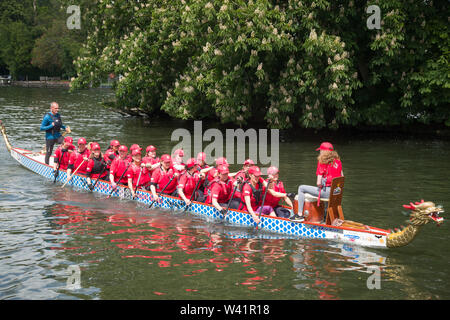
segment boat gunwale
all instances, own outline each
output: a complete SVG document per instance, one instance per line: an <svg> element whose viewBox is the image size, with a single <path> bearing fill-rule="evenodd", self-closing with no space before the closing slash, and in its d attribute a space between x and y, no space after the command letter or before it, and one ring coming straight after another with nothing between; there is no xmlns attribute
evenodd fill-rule
<svg viewBox="0 0 450 320"><path fill-rule="evenodd" d="M313 226L327 228L339 230L346 230L348 231L365 233L377 235L386 236L389 234L388 230L370 226L367 227L379 230L381 231L366 230L353 228L349 227L333 226L316 222L300 221L293 221L288 218L277 217L273 217L265 215L264 214L264 218L283 220L293 223L303 224ZM28 156L28 154L35 154L40 152L33 152L29 150L21 148L16 147L12 147L12 149L22 155L22 156L27 158L42 165L52 168L54 167L39 161L32 157ZM237 209L228 209L231 211L251 215L249 212ZM194 203L205 206L214 207L214 205L196 201L191 201ZM171 198L177 200L183 200L180 198L169 195L163 194L162 197L166 197ZM137 191L149 194L153 197L150 191L144 190L138 188ZM82 179L87 177L76 173L75 175ZM109 185L111 185L110 181L102 180L101 181ZM125 188L128 188L128 186L119 183L119 185ZM64 169L58 169L64 172L67 171ZM223 221L225 217L222 218L221 221ZM21 152L17 150L23 150ZM53 155L51 157L55 157Z"/></svg>

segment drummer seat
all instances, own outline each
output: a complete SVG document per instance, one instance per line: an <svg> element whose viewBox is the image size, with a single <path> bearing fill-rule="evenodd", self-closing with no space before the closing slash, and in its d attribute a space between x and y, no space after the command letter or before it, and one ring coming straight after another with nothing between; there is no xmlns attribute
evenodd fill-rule
<svg viewBox="0 0 450 320"><path fill-rule="evenodd" d="M317 203L318 197L305 193L305 201L304 210L309 210L309 216L306 217L306 221L313 222L319 222L323 221L327 224L331 225L332 222L337 218L344 220L344 217L341 203L342 199L344 183L344 177L338 177L333 179L332 184L330 190L330 197L326 198L320 197L320 205L318 208ZM326 212L325 219L324 218L324 212Z"/></svg>

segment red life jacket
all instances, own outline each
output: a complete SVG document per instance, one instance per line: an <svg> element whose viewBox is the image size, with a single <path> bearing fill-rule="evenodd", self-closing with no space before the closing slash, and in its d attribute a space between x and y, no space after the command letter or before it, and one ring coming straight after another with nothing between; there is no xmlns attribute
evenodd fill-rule
<svg viewBox="0 0 450 320"><path fill-rule="evenodd" d="M271 206L273 208L277 207L281 198L273 196L268 192L267 192L265 200L265 205ZM282 181L278 180L275 185L274 183L272 189L273 190L277 192L285 193L286 192L283 184ZM266 181L268 182L268 178Z"/></svg>
<svg viewBox="0 0 450 320"><path fill-rule="evenodd" d="M110 172L114 177L114 181L117 183L121 183L126 184L128 183L128 179L125 172L127 169L129 163L127 159L123 159L123 161L119 156L112 161L111 165ZM121 177L122 175L122 179L120 181L116 181Z"/></svg>
<svg viewBox="0 0 450 320"><path fill-rule="evenodd" d="M263 194L265 191L265 189L261 181L262 177L258 183L256 188L252 185L250 181L246 181L243 186L242 188L241 195L241 203L239 209L243 210L247 210L245 202L245 196L250 196L251 206L254 211L261 205Z"/></svg>
<svg viewBox="0 0 450 320"><path fill-rule="evenodd" d="M230 178L229 177L227 181L221 181L217 176L210 184L207 191L207 196L206 203L211 204L214 197L216 199L218 203L227 203L230 199L233 188L233 179Z"/></svg>
<svg viewBox="0 0 450 320"><path fill-rule="evenodd" d="M104 161L106 162L108 170L111 166L111 164L113 160L117 157L118 157L118 153L115 153L112 148L108 149L107 149L104 155Z"/></svg>
<svg viewBox="0 0 450 320"><path fill-rule="evenodd" d="M177 188L181 188L182 189L185 196L186 196L189 200L192 195L197 184L197 183L200 179L199 175L195 172L194 175L189 174L187 171L179 177L178 182Z"/></svg>
<svg viewBox="0 0 450 320"><path fill-rule="evenodd" d="M66 170L68 168L71 152L65 149L63 151L62 146L59 146L55 151L54 163L59 163L59 168L62 169Z"/></svg>
<svg viewBox="0 0 450 320"><path fill-rule="evenodd" d="M87 165L88 161L86 161L79 167L81 163L82 163L84 159L82 158L86 157L89 158L90 154L90 152L87 148L81 153L77 150L73 151L70 157L69 162L68 168L72 169L72 174L79 166L77 173L85 174L86 173Z"/></svg>
<svg viewBox="0 0 450 320"><path fill-rule="evenodd" d="M93 158L89 159L86 170L87 176L91 178L92 179L98 179L101 173L103 175L99 178L102 178L108 175L107 167L106 163L102 157L97 158Z"/></svg>
<svg viewBox="0 0 450 320"><path fill-rule="evenodd" d="M129 167L126 175L128 179L132 179L132 183L133 187L136 187L139 178L139 183L138 187L141 186L147 185L150 181L150 179L147 168L138 166L133 162ZM142 173L141 171L142 168Z"/></svg>
<svg viewBox="0 0 450 320"><path fill-rule="evenodd" d="M175 178L171 179L173 178L175 172L173 168L170 168L166 171L165 172L161 166L153 171L151 178L151 183L156 186L156 192L159 193L165 187L166 187L164 191L165 194L169 194L175 191L177 184L177 179ZM171 183L167 186L168 182L172 179Z"/></svg>

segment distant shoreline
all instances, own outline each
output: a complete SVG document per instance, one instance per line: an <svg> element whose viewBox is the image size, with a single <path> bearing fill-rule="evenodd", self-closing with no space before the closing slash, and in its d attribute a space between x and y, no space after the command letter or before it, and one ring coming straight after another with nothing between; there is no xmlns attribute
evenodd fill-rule
<svg viewBox="0 0 450 320"><path fill-rule="evenodd" d="M26 81L11 81L11 84L7 86L27 87L46 88L60 87L64 87L69 88L71 83L69 80L53 81L28 81L24 80Z"/></svg>
<svg viewBox="0 0 450 320"><path fill-rule="evenodd" d="M70 80L45 81L38 81L40 80L32 81L28 81L24 80L26 81L13 81L9 84L4 85L0 85L0 86L5 87L19 87L40 88L70 88L71 84ZM111 88L112 86L107 84L103 84L98 88Z"/></svg>

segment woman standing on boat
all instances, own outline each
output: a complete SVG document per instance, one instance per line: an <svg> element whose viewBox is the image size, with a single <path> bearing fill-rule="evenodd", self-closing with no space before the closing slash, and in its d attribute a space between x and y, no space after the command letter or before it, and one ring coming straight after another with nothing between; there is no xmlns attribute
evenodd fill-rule
<svg viewBox="0 0 450 320"><path fill-rule="evenodd" d="M300 185L298 189L298 215L302 216L303 209L304 205L305 193L307 193L317 197L320 191L320 197L328 199L330 194L330 189L333 178L343 176L342 164L338 154L331 143L324 141L316 151L320 150L317 167L316 174L317 175L316 186L304 185Z"/></svg>
<svg viewBox="0 0 450 320"><path fill-rule="evenodd" d="M45 163L49 165L49 160L53 150L55 144L59 142L59 144L63 142L63 138L60 132L61 128L62 129L66 130L66 127L63 125L60 114L58 113L59 109L58 103L52 101L50 108L50 112L46 113L42 121L40 128L41 131L46 131L46 137L45 135L46 143L46 148Z"/></svg>
<svg viewBox="0 0 450 320"><path fill-rule="evenodd" d="M95 142L91 144L91 153L88 162L86 170L87 179L87 183L90 190L94 189L93 187L91 179L95 179L96 181L99 179L106 180L108 176L107 165L106 161L105 161L101 151L100 145Z"/></svg>
<svg viewBox="0 0 450 320"><path fill-rule="evenodd" d="M111 185L114 191L117 187L117 183L127 184L128 180L126 176L126 171L128 168L129 162L127 157L128 151L128 147L122 144L119 148L119 156L114 159L111 164L110 172L109 177ZM122 180L116 182L121 176Z"/></svg>

